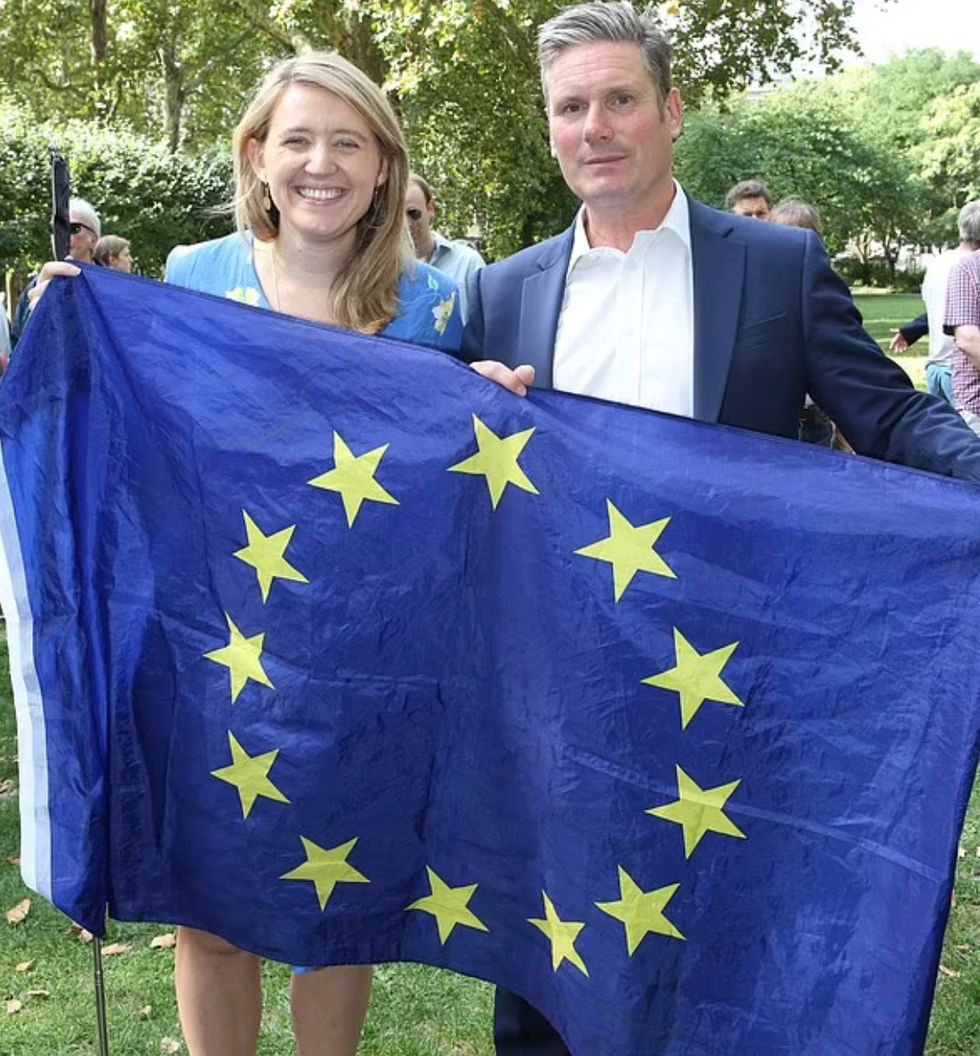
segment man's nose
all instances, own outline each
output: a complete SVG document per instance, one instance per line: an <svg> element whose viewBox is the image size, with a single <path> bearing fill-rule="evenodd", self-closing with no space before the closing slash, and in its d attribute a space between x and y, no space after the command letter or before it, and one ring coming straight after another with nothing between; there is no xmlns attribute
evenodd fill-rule
<svg viewBox="0 0 980 1056"><path fill-rule="evenodd" d="M586 143L598 143L607 142L612 136L612 130L608 115L601 104L597 104L590 107L586 115L583 133Z"/></svg>

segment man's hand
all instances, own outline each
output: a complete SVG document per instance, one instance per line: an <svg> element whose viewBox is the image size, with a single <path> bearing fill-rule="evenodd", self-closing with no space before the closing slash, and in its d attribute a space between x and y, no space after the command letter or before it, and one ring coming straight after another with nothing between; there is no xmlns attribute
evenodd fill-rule
<svg viewBox="0 0 980 1056"><path fill-rule="evenodd" d="M80 274L80 269L75 265L67 261L53 261L45 264L41 270L36 285L28 292L28 299L29 311L33 311L41 297L47 288L52 278L59 276L73 277Z"/></svg>
<svg viewBox="0 0 980 1056"><path fill-rule="evenodd" d="M897 354L902 354L906 352L909 347L909 343L901 331L902 330L892 330L893 336L890 345L890 352Z"/></svg>
<svg viewBox="0 0 980 1056"><path fill-rule="evenodd" d="M520 365L513 369L509 368L499 361L485 360L472 363L471 367L482 376L496 383L509 391L521 396L526 396L528 388L533 385L535 378L535 369L529 365Z"/></svg>

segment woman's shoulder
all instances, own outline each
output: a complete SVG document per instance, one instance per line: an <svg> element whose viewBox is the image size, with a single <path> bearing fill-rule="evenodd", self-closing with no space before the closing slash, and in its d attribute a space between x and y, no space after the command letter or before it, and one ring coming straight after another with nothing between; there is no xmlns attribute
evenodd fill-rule
<svg viewBox="0 0 980 1056"><path fill-rule="evenodd" d="M229 297L249 303L259 303L260 291L252 288L256 285L251 257L252 242L249 233L234 232L228 236L197 244L176 246L167 257L165 276L168 283L203 292Z"/></svg>
<svg viewBox="0 0 980 1056"><path fill-rule="evenodd" d="M384 332L389 336L449 351L456 351L460 347L462 331L458 287L452 278L422 262L411 261L402 276L399 287L400 301L399 314Z"/></svg>

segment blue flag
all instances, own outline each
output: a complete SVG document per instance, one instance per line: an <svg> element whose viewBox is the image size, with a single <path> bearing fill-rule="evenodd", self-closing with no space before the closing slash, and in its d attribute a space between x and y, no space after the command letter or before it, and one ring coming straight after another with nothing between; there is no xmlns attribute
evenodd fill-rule
<svg viewBox="0 0 980 1056"><path fill-rule="evenodd" d="M93 932L112 917L194 925L265 956L300 965L417 960L497 982L527 998L556 1024L577 1056L825 1056L921 1053L950 897L957 840L977 760L980 687L980 544L977 490L945 479L779 440L555 393L516 398L439 353L326 328L106 271L88 269L47 293L0 390L4 588L19 725L26 882Z"/></svg>

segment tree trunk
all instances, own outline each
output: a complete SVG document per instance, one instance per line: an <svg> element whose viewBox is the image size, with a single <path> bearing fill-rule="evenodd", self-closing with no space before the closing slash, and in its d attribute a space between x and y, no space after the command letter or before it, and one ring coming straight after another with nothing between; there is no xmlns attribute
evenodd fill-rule
<svg viewBox="0 0 980 1056"><path fill-rule="evenodd" d="M89 0L91 32L91 50L93 70L93 110L96 117L103 120L107 115L109 108L109 90L107 81L108 33L107 0Z"/></svg>
<svg viewBox="0 0 980 1056"><path fill-rule="evenodd" d="M187 93L184 81L184 71L175 54L176 48L171 48L166 51L160 50L159 55L164 81L164 110L165 132L170 153L176 153L180 148L183 130L182 126L183 108Z"/></svg>

